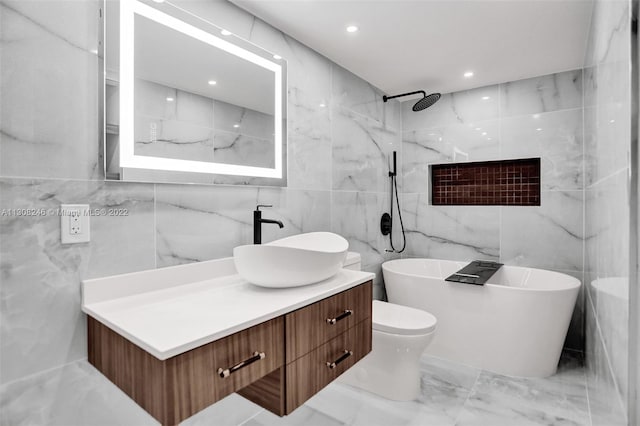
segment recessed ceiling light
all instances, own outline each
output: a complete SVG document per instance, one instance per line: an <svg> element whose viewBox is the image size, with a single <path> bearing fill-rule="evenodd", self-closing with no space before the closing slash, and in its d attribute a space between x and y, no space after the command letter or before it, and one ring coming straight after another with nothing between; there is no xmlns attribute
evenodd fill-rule
<svg viewBox="0 0 640 426"><path fill-rule="evenodd" d="M231 35L233 33L225 29L222 29L221 32L222 35L227 36Z"/></svg>
<svg viewBox="0 0 640 426"><path fill-rule="evenodd" d="M241 126L238 124L234 124L233 126L234 128L238 128Z"/></svg>
<svg viewBox="0 0 640 426"><path fill-rule="evenodd" d="M171 102L175 101L174 100L174 98L172 97L166 97L166 101Z"/></svg>
<svg viewBox="0 0 640 426"><path fill-rule="evenodd" d="M533 117L534 119L538 119L540 116L540 114L534 114Z"/></svg>
<svg viewBox="0 0 640 426"><path fill-rule="evenodd" d="M544 129L540 128L536 128L536 131L541 131Z"/></svg>
<svg viewBox="0 0 640 426"><path fill-rule="evenodd" d="M213 85L212 86L217 84L217 81L213 80L209 80L208 83L209 85Z"/></svg>
<svg viewBox="0 0 640 426"><path fill-rule="evenodd" d="M279 55L275 54L273 56L274 59L279 60L283 58Z"/></svg>
<svg viewBox="0 0 640 426"><path fill-rule="evenodd" d="M487 140L492 140L492 138L488 137Z"/></svg>
<svg viewBox="0 0 640 426"><path fill-rule="evenodd" d="M321 103L320 102L319 107L324 108L326 107L326 104L325 103Z"/></svg>
<svg viewBox="0 0 640 426"><path fill-rule="evenodd" d="M482 132L482 135L485 136L487 135L487 132Z"/></svg>
<svg viewBox="0 0 640 426"><path fill-rule="evenodd" d="M482 100L488 100L491 98L488 96L484 96L483 95Z"/></svg>
<svg viewBox="0 0 640 426"><path fill-rule="evenodd" d="M359 29L358 27L354 25L351 25L346 27L346 31L350 33L354 33L358 31Z"/></svg>
<svg viewBox="0 0 640 426"><path fill-rule="evenodd" d="M465 78L469 78L473 76L475 74L471 71L468 71L463 74L463 75Z"/></svg>
<svg viewBox="0 0 640 426"><path fill-rule="evenodd" d="M613 119L612 119L608 122L613 123L616 121Z"/></svg>
<svg viewBox="0 0 640 426"><path fill-rule="evenodd" d="M475 128L476 132L477 131L483 130L479 127Z"/></svg>

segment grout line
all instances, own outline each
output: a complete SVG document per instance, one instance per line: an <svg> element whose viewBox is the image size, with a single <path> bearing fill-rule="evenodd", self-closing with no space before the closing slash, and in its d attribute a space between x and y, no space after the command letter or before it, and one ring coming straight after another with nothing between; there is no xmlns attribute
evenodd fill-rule
<svg viewBox="0 0 640 426"><path fill-rule="evenodd" d="M589 388L588 383L586 359L587 358L586 349L586 341L585 342L585 352L583 358L583 368L584 384L586 396L587 404L587 411L589 423L588 422L589 426L593 426L593 421L591 407ZM585 339L586 340L586 336Z"/></svg>
<svg viewBox="0 0 640 426"><path fill-rule="evenodd" d="M251 416L240 423L237 425L240 426L244 425L248 422L264 412L268 411L264 409L260 409L259 411Z"/></svg>
<svg viewBox="0 0 640 426"><path fill-rule="evenodd" d="M466 407L471 395L475 390L480 376L484 370L480 369L479 369L473 384L469 390L469 391L462 405L460 410L456 416L454 420L454 425L457 425L460 417L464 411Z"/></svg>
<svg viewBox="0 0 640 426"><path fill-rule="evenodd" d="M8 386L24 381L27 381L36 377L50 373L56 370L62 369L68 366L79 363L83 361L87 361L89 359L85 356L72 361L71 361L52 367L32 373L10 381L0 384L0 389L4 389Z"/></svg>
<svg viewBox="0 0 640 426"><path fill-rule="evenodd" d="M599 180L592 183L588 186L588 189L592 189L596 186L597 186L610 179L610 178L617 177L616 175L623 173L628 173L629 168L628 166L624 166L623 168L617 170L606 176L599 179Z"/></svg>

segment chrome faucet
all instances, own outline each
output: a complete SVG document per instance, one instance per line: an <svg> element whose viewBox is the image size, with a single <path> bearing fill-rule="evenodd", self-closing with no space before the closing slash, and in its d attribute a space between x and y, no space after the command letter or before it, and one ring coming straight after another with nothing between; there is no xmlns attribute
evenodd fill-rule
<svg viewBox="0 0 640 426"><path fill-rule="evenodd" d="M282 222L277 220L265 219L262 218L260 208L271 207L273 205L258 205L254 211L253 214L254 244L261 244L261 227L262 223L268 223L277 224L281 230L284 226Z"/></svg>

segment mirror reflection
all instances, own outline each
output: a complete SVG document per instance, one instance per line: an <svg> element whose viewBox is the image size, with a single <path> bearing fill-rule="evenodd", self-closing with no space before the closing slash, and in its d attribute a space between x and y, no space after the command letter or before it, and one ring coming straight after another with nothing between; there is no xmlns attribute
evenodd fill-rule
<svg viewBox="0 0 640 426"><path fill-rule="evenodd" d="M231 42L220 37L220 30L207 23L197 22L169 4L159 8L137 1L122 3L118 11L107 8L106 68L107 72L105 163L107 178L125 180L225 183L253 183L259 177L261 184L285 185L283 159L285 134L284 125L286 67L282 59L274 60L271 54L236 38ZM133 44L119 42L133 37Z"/></svg>

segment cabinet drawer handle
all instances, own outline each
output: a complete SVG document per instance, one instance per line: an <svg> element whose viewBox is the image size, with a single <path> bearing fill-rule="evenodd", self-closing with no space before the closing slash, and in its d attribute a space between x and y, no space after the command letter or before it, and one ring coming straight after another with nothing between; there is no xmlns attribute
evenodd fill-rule
<svg viewBox="0 0 640 426"><path fill-rule="evenodd" d="M352 310L347 309L342 313L334 318L329 318L325 321L331 325L335 324L339 321L353 314Z"/></svg>
<svg viewBox="0 0 640 426"><path fill-rule="evenodd" d="M228 377L233 373L255 362L265 358L266 356L264 352L253 352L253 356L229 368L225 369L219 368L217 371L218 375L222 378Z"/></svg>
<svg viewBox="0 0 640 426"><path fill-rule="evenodd" d="M326 365L331 369L333 369L353 354L353 352L349 350L345 350L343 354L336 360L333 362L327 362Z"/></svg>

